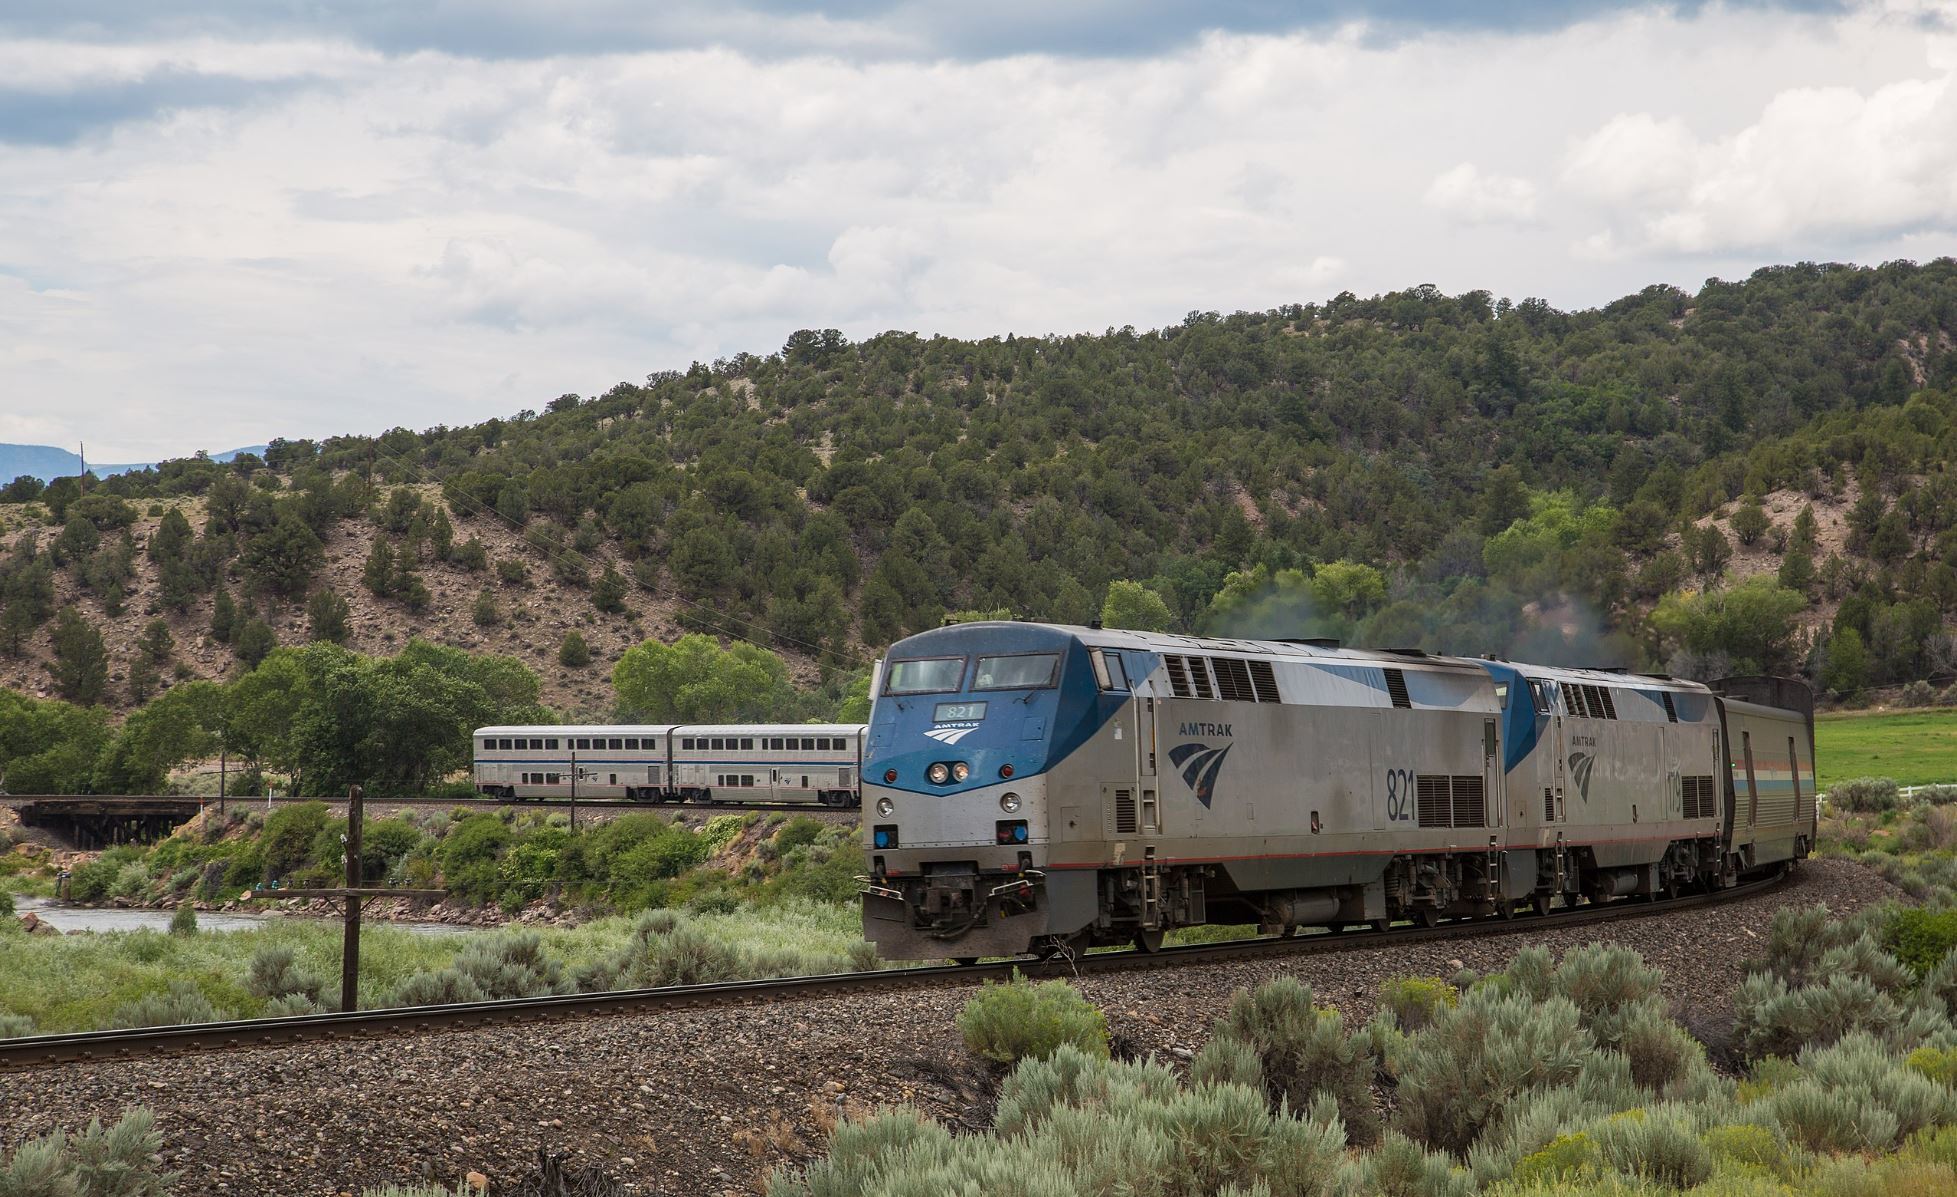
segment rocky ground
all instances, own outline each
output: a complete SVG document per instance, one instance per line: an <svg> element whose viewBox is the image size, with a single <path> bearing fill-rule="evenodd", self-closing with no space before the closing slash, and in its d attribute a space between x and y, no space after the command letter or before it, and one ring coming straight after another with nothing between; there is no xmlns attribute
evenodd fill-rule
<svg viewBox="0 0 1957 1197"><path fill-rule="evenodd" d="M727 1007L317 1045L246 1048L224 1053L0 1074L0 1139L13 1140L143 1104L155 1110L184 1194L334 1194L422 1176L453 1184L473 1170L501 1184L527 1171L540 1145L621 1178L633 1194L754 1194L769 1167L817 1152L838 1112L908 1101L957 1128L980 1128L988 1117L992 1077L963 1050L952 1022L969 986L886 992L853 998L813 997ZM1674 1011L1701 1032L1730 1024L1730 996L1779 906L1824 902L1845 913L1897 893L1860 865L1823 859L1806 863L1795 881L1769 894L1717 907L1596 926L1083 978L1079 988L1107 1013L1119 1048L1181 1061L1194 1053L1233 991L1279 974L1292 974L1354 1017L1368 1017L1379 982L1395 975L1444 975L1461 966L1495 971L1524 945L1541 944L1559 952L1589 941L1623 942L1665 970Z"/></svg>

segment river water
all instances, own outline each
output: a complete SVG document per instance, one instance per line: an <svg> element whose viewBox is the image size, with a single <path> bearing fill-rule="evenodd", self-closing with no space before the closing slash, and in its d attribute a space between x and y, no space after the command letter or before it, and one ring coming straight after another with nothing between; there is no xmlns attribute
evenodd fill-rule
<svg viewBox="0 0 1957 1197"><path fill-rule="evenodd" d="M111 932L147 929L167 931L174 912L165 910L84 907L68 905L44 898L15 897L16 915L33 913L42 921L65 933L69 931ZM250 931L274 920L291 920L298 916L278 914L249 914L198 911L198 926L201 931ZM428 922L373 921L362 924L364 928L385 927L402 929L412 933L437 935L466 933L479 928ZM307 919L311 921L339 925L337 920Z"/></svg>

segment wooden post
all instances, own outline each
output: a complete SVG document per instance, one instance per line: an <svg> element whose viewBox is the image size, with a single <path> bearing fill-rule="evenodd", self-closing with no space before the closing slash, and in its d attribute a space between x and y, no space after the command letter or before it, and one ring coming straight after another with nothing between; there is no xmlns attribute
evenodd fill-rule
<svg viewBox="0 0 1957 1197"><path fill-rule="evenodd" d="M221 741L219 809L221 817L225 812L225 806L227 782L228 748Z"/></svg>
<svg viewBox="0 0 1957 1197"><path fill-rule="evenodd" d="M362 786L352 786L349 792L348 819L345 856L346 864L346 884L349 891L345 898L345 920L343 946L341 1010L350 1012L358 1008L359 942L360 938L362 897L357 892L363 884L361 859L364 816L364 796Z"/></svg>
<svg viewBox="0 0 1957 1197"><path fill-rule="evenodd" d="M570 776L571 782L569 816L570 828L575 831L577 824L577 794L579 775L579 768L575 748L571 752L571 769Z"/></svg>

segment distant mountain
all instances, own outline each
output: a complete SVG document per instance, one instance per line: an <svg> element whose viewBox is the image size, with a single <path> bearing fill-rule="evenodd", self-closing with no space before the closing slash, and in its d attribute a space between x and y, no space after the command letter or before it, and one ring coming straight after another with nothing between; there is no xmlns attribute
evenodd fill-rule
<svg viewBox="0 0 1957 1197"><path fill-rule="evenodd" d="M76 475L81 471L82 460L76 453L53 446L0 444L0 483L25 475L36 477L45 482L56 478ZM91 462L88 469L99 478L147 468L154 463L105 464ZM264 454L266 445L245 447L211 455L213 460L227 462L243 453Z"/></svg>

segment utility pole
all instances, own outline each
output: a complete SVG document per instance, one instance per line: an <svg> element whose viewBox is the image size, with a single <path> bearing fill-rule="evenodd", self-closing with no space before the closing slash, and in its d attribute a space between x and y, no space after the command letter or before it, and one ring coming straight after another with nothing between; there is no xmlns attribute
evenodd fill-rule
<svg viewBox="0 0 1957 1197"><path fill-rule="evenodd" d="M570 828L575 832L577 825L577 790L580 771L577 761L575 747L571 751L571 771L570 812Z"/></svg>
<svg viewBox="0 0 1957 1197"><path fill-rule="evenodd" d="M364 791L359 785L349 789L347 831L343 838L345 849L345 886L338 888L255 891L251 896L258 898L344 898L344 920L341 995L341 1010L350 1012L358 1008L359 949L362 905L367 898L385 896L436 899L446 896L444 890L372 887L363 885L362 852L364 824Z"/></svg>

